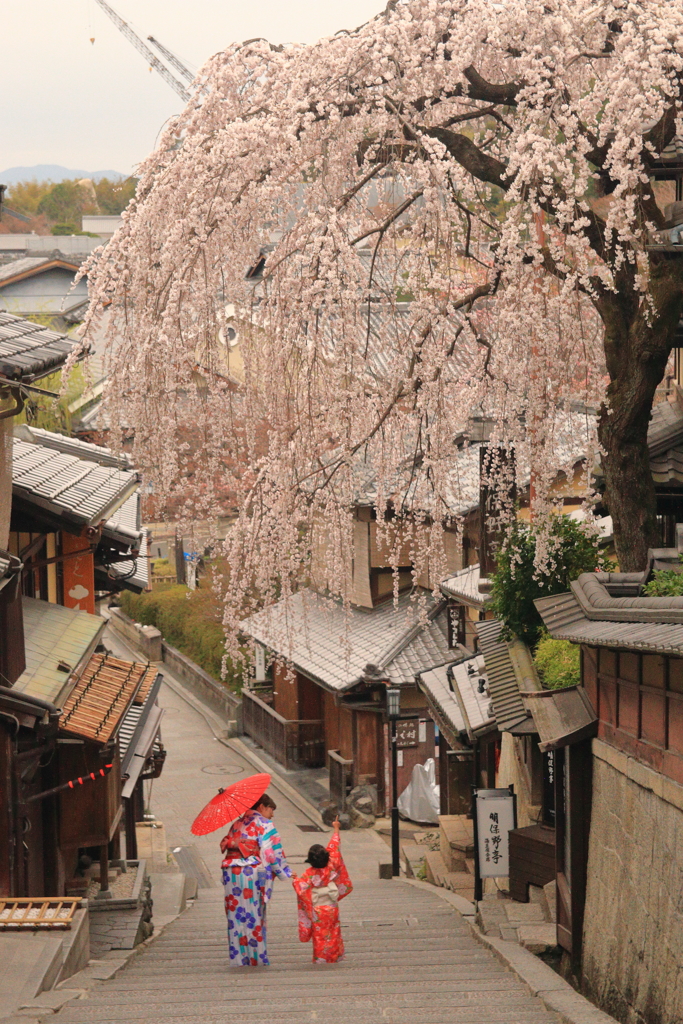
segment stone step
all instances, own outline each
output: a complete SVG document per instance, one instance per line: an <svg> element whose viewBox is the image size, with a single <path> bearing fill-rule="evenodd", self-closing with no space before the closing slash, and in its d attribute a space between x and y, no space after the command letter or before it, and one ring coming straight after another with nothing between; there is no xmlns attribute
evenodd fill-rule
<svg viewBox="0 0 683 1024"><path fill-rule="evenodd" d="M466 870L466 860L473 857L474 851L473 826L472 820L463 815L439 815L440 853L450 871L459 871Z"/></svg>
<svg viewBox="0 0 683 1024"><path fill-rule="evenodd" d="M425 857L426 879L436 886L445 886L445 878L449 870L440 852L434 851L427 851Z"/></svg>
<svg viewBox="0 0 683 1024"><path fill-rule="evenodd" d="M410 877L418 877L418 873L424 863L425 855L428 851L427 848L411 841L404 841L401 845L401 859L404 865L406 875Z"/></svg>
<svg viewBox="0 0 683 1024"><path fill-rule="evenodd" d="M448 872L445 877L444 881L445 887L469 900L471 903L474 899L474 878L468 871L461 871L457 872Z"/></svg>

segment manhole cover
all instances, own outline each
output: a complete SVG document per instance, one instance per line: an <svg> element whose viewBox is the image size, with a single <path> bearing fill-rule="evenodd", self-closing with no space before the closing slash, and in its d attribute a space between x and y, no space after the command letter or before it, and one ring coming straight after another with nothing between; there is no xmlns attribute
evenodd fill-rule
<svg viewBox="0 0 683 1024"><path fill-rule="evenodd" d="M212 765L206 766L201 769L202 772L211 775L230 775L243 773L245 769L243 767L233 764L227 764L225 765Z"/></svg>

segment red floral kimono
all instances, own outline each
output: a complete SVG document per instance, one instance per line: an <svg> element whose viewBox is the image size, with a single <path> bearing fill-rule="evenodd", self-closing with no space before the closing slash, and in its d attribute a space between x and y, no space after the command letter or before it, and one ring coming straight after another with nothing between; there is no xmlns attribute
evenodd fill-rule
<svg viewBox="0 0 683 1024"><path fill-rule="evenodd" d="M340 852L340 834L335 832L327 846L330 857L327 867L323 869L309 867L301 877L294 877L293 885L298 897L298 915L299 937L302 942L313 941L313 962L335 963L344 956L344 948L339 921L338 901L351 892L353 887Z"/></svg>

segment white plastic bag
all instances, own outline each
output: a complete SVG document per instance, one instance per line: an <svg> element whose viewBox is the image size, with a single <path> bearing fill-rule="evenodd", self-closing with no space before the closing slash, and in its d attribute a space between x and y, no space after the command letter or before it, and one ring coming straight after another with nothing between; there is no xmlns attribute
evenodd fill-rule
<svg viewBox="0 0 683 1024"><path fill-rule="evenodd" d="M421 823L438 824L438 816L440 812L440 789L436 782L435 762L433 758L429 758L424 765L416 765L413 770L410 783L400 795L397 804L400 816L406 819Z"/></svg>

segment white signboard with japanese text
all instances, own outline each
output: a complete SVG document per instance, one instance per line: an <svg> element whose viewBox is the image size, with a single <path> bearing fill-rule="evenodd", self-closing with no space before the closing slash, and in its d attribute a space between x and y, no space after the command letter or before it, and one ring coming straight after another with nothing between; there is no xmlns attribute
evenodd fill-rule
<svg viewBox="0 0 683 1024"><path fill-rule="evenodd" d="M507 789L494 789L490 790L478 789L476 793L475 804L479 874L481 878L492 877L507 877L509 873L509 832L516 827L515 796Z"/></svg>
<svg viewBox="0 0 683 1024"><path fill-rule="evenodd" d="M255 682L262 682L266 681L265 650L263 646L257 643L255 646Z"/></svg>

